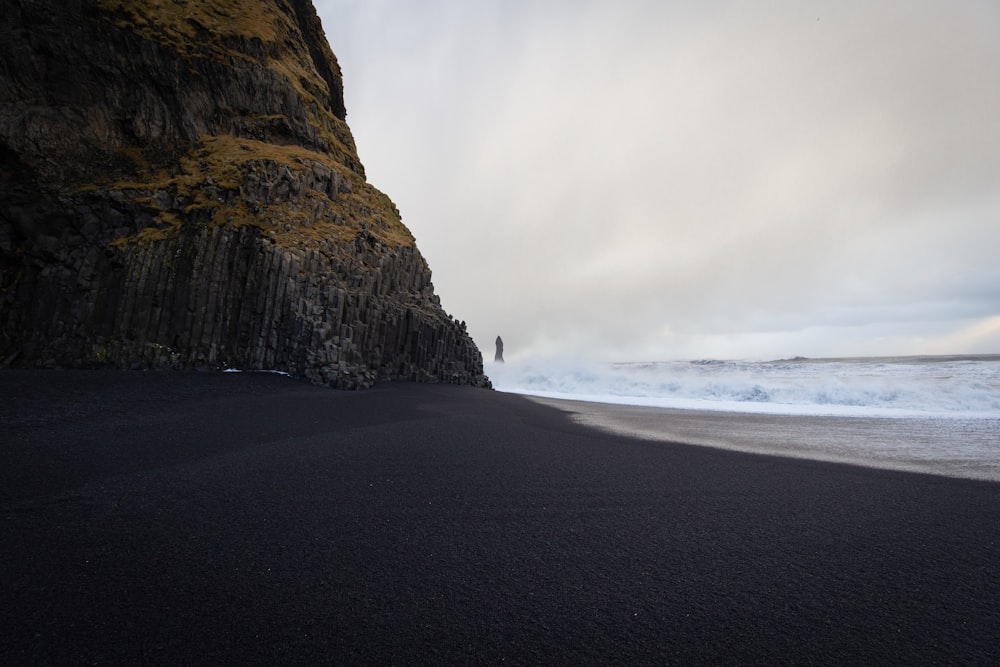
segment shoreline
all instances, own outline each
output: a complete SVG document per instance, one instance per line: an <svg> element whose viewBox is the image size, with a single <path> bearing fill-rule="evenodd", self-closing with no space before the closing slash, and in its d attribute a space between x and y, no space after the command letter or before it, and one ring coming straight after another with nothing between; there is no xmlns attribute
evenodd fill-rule
<svg viewBox="0 0 1000 667"><path fill-rule="evenodd" d="M1 500L5 538L0 545L6 580L0 659L4 664L329 664L457 663L700 664L991 664L1000 659L1000 484L683 445L666 446L581 425L564 412L513 394L445 385L385 384L363 392L334 391L273 374L0 370Z"/></svg>
<svg viewBox="0 0 1000 667"><path fill-rule="evenodd" d="M524 395L527 399L567 412L578 423L618 435L660 442L709 447L725 450L856 465L878 469L930 474L995 482L1000 480L1000 419L967 418L795 415L722 411L630 405Z"/></svg>

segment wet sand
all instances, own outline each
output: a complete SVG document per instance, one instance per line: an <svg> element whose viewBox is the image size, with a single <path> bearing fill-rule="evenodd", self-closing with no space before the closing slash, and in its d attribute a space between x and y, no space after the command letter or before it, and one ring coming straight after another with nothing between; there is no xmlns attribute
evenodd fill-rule
<svg viewBox="0 0 1000 667"><path fill-rule="evenodd" d="M860 465L885 469L927 473L972 479L1000 481L1000 419L913 417L906 418L756 414L635 406L531 397L533 401L559 409L571 415L576 422L626 436L666 442L680 442L737 451Z"/></svg>
<svg viewBox="0 0 1000 667"><path fill-rule="evenodd" d="M519 396L458 387L398 384L359 393L334 392L269 374L223 374L2 371L0 377L3 603L0 660L3 664L178 664L537 663L986 664L1000 661L1000 484L668 443L614 434L577 423L567 413Z"/></svg>

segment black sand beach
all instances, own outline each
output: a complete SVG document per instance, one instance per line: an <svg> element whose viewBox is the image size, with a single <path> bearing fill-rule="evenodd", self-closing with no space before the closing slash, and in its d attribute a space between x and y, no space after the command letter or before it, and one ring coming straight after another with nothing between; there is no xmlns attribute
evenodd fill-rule
<svg viewBox="0 0 1000 667"><path fill-rule="evenodd" d="M461 387L398 384L359 393L335 392L271 374L232 374L2 371L0 377L3 600L1 664L409 664L413 663L608 664L994 664L1000 661L1000 484L631 439L577 425L565 413L518 396Z"/></svg>

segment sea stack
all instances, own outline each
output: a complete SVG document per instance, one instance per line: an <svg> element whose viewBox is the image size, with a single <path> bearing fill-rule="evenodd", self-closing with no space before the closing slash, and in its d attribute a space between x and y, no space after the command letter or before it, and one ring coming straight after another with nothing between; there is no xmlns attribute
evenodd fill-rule
<svg viewBox="0 0 1000 667"><path fill-rule="evenodd" d="M500 336L496 337L496 343L495 362L504 363L503 354L503 342Z"/></svg>
<svg viewBox="0 0 1000 667"><path fill-rule="evenodd" d="M276 369L338 388L365 388L380 378L486 385L481 354L464 327L441 308L427 265L392 201L367 182L346 118L340 70L310 0L215 0L42 2L5 0L0 11L0 308L0 364L29 367L200 368Z"/></svg>

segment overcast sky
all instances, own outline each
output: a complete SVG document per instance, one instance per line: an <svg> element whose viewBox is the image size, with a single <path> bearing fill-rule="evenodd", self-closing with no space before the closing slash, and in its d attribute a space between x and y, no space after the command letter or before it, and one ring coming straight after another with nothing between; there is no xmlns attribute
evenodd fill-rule
<svg viewBox="0 0 1000 667"><path fill-rule="evenodd" d="M887 354L1000 352L1000 5L994 0L674 2L551 0L316 0L325 30L343 71L348 119L370 182L393 198L433 270L435 287L447 311L464 321L488 360L497 334L504 337L507 356L562 355L614 361Z"/></svg>

